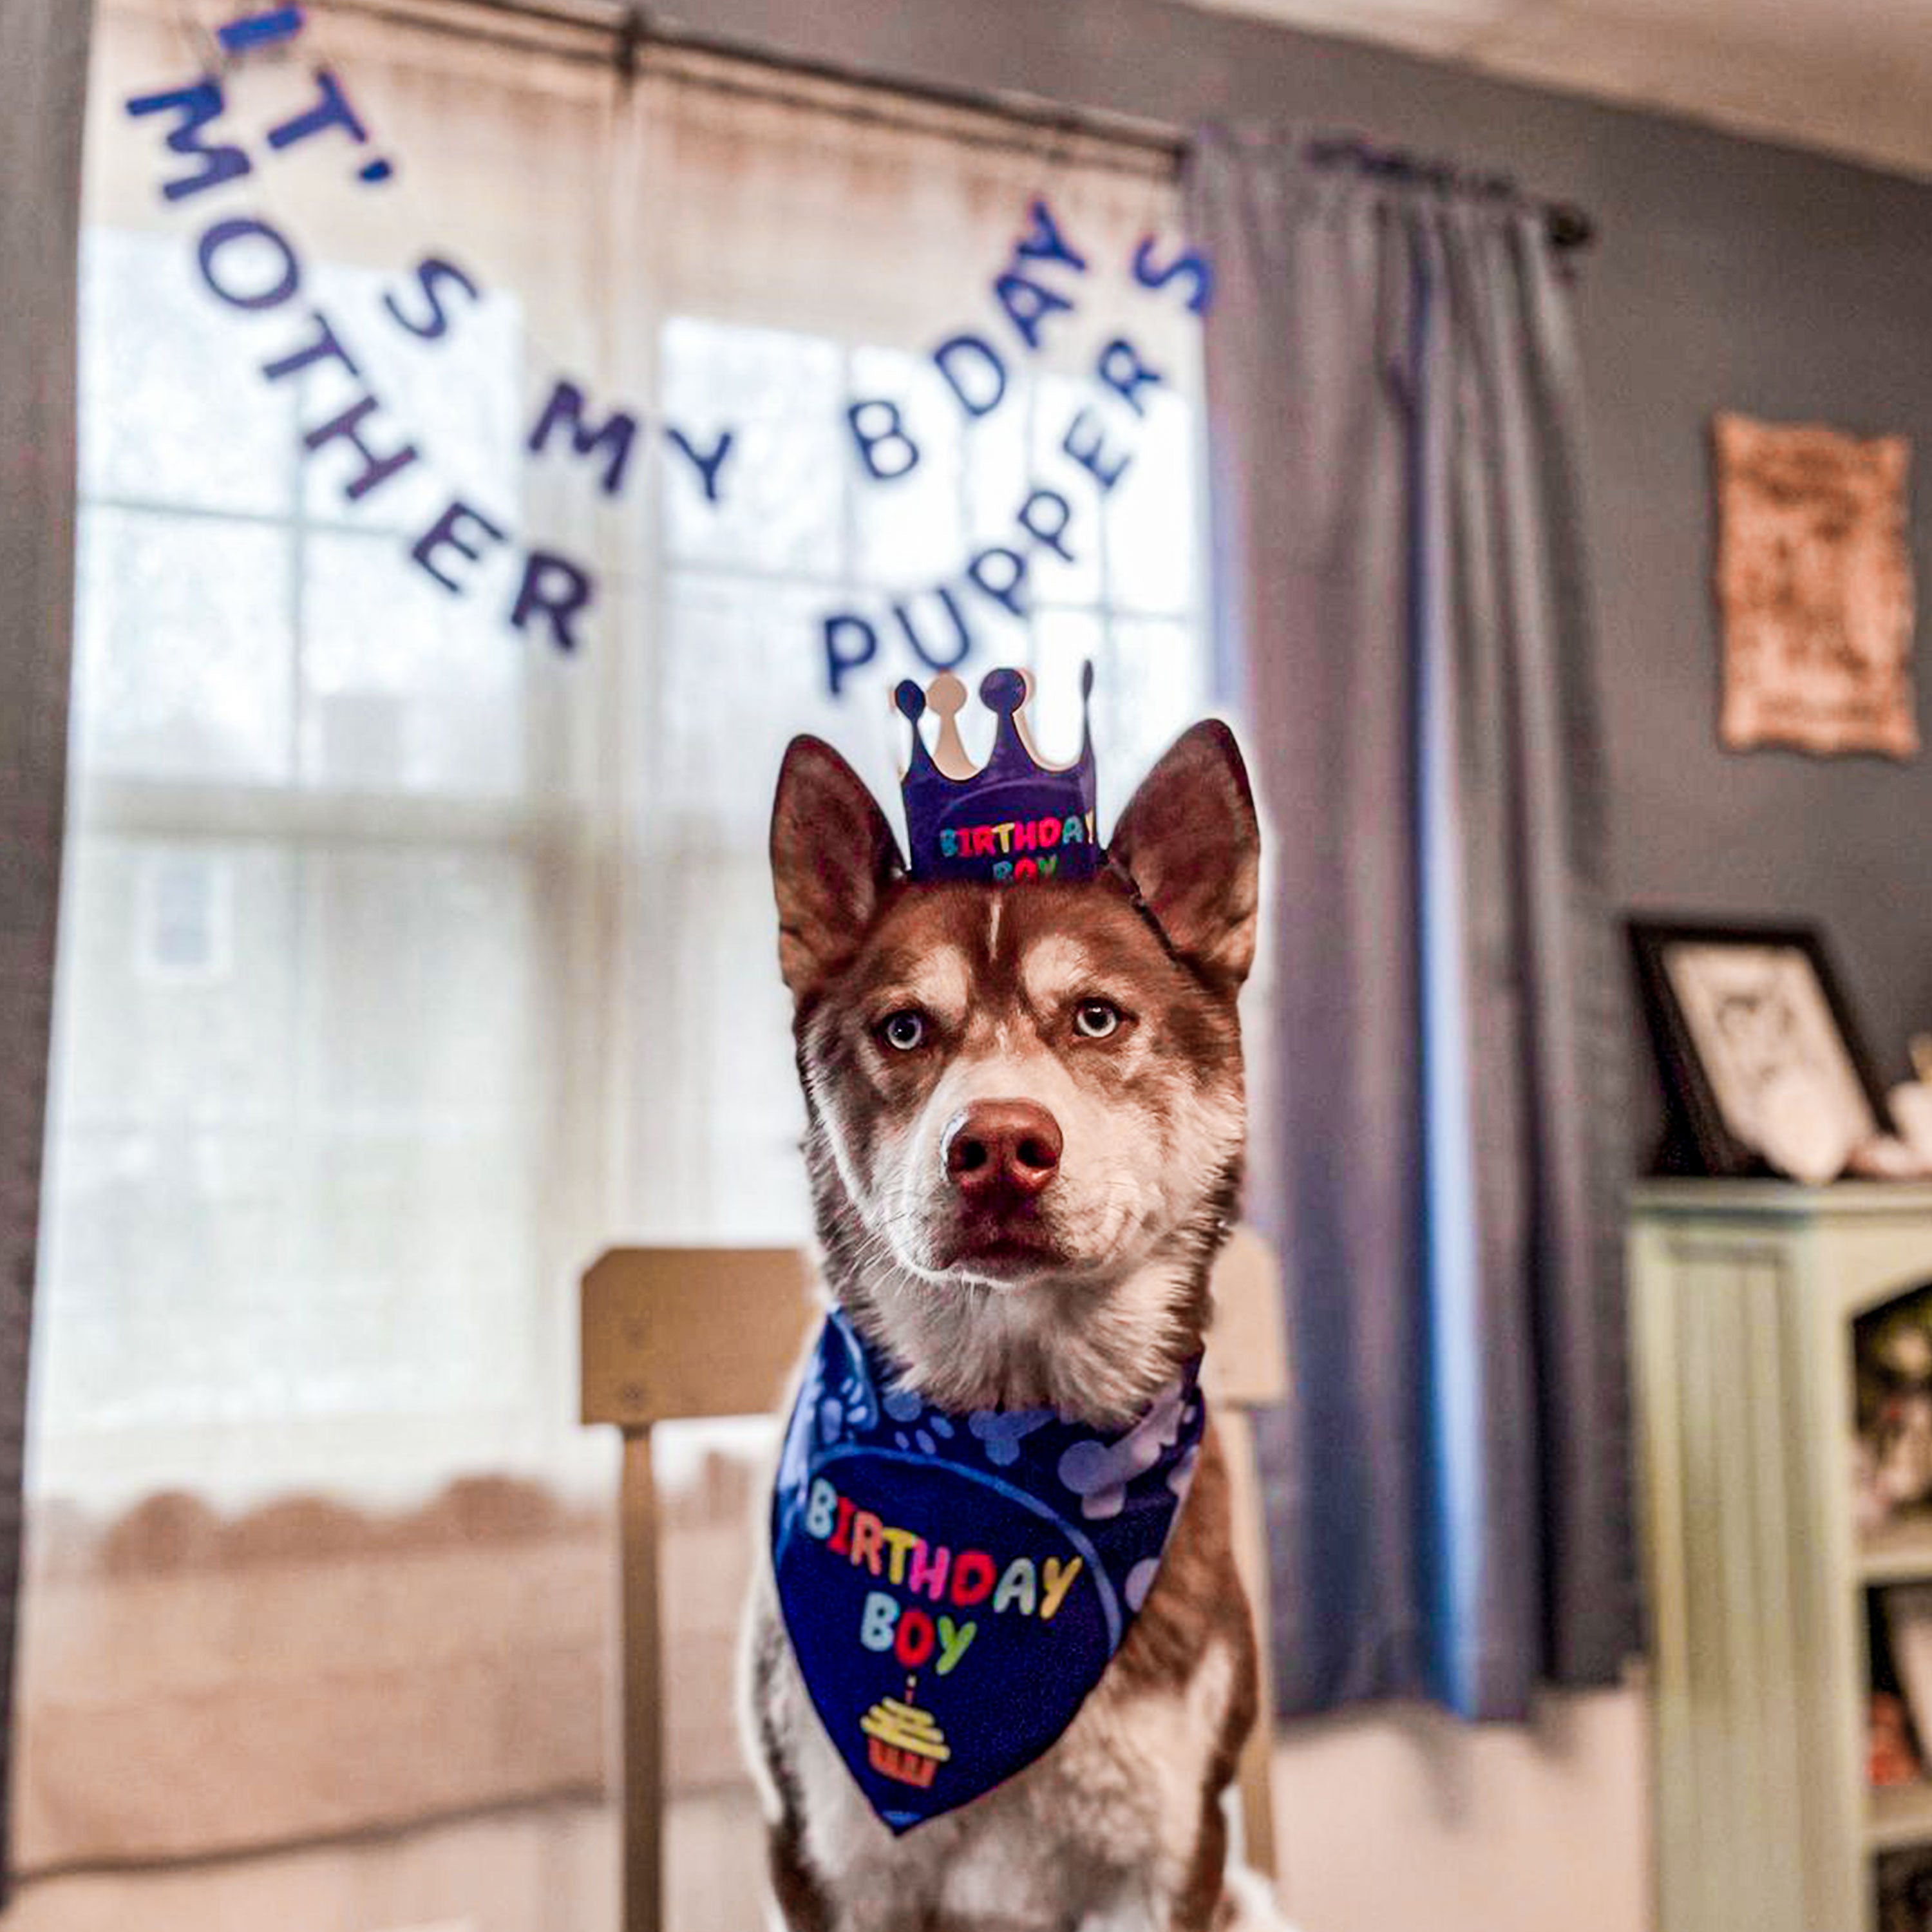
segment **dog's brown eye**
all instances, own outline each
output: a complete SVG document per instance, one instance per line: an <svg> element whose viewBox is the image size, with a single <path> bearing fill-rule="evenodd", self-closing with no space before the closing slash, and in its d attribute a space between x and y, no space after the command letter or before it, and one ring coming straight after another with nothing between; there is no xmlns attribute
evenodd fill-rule
<svg viewBox="0 0 1932 1932"><path fill-rule="evenodd" d="M890 1048L899 1052L910 1052L920 1046L926 1038L926 1023L924 1016L916 1010L908 1009L890 1014L878 1028L880 1036Z"/></svg>
<svg viewBox="0 0 1932 1932"><path fill-rule="evenodd" d="M1114 1034L1120 1024L1122 1015L1111 1003L1101 1000L1090 1000L1082 1002L1074 1012L1075 1031L1087 1039L1103 1039Z"/></svg>

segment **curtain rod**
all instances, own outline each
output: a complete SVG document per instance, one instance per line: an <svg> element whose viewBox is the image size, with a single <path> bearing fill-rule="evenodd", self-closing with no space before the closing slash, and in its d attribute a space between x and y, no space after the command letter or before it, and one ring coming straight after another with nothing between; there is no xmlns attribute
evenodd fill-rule
<svg viewBox="0 0 1932 1932"><path fill-rule="evenodd" d="M1083 140L1140 156L1147 165L1177 175L1189 148L1187 134L1174 124L1063 102L1021 91L974 88L944 82L902 79L786 53L670 24L639 5L620 6L614 0L469 0L482 11L596 36L607 44L609 56L626 75L636 75L646 53L656 51L728 62L784 81L819 82L1004 122L1016 130L1012 145L1030 149L1041 137ZM1595 224L1586 210L1560 200L1541 203L1547 235L1553 245L1566 250L1587 248L1594 239ZM1399 154L1385 158L1390 171L1429 179L1442 172ZM757 93L755 88L706 76L698 82L728 92ZM382 11L365 0L346 0L352 10Z"/></svg>
<svg viewBox="0 0 1932 1932"><path fill-rule="evenodd" d="M652 48L734 62L774 74L906 98L932 107L990 116L1041 134L1084 138L1138 152L1177 171L1188 146L1183 131L1167 123L1109 110L1084 108L1019 90L976 89L946 83L891 76L772 50L666 23L640 5L625 11L618 25L618 58L634 62ZM527 0L488 0L488 4L527 4Z"/></svg>

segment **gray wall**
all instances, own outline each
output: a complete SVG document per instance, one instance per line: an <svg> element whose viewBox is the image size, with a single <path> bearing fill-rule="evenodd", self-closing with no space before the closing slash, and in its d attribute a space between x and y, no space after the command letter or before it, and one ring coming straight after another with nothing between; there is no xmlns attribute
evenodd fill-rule
<svg viewBox="0 0 1932 1932"><path fill-rule="evenodd" d="M1583 262L1580 314L1591 407L1591 494L1618 895L1628 906L1820 919L1827 927L1884 1075L1903 1075L1904 1035L1932 1022L1932 752L1910 765L1766 752L1729 755L1718 748L1707 422L1716 408L1910 434L1923 464L1932 465L1932 188L1668 120L1502 83L1382 51L1147 0L706 0L686 16L692 28L887 76L1031 93L1174 122L1248 118L1336 128L1511 175L1532 190L1580 202L1596 217L1600 239ZM1932 558L1932 482L1921 477L1912 523L1921 573ZM1922 676L1921 727L1932 740L1932 658ZM1639 1092L1640 1126L1650 1117L1648 1073Z"/></svg>

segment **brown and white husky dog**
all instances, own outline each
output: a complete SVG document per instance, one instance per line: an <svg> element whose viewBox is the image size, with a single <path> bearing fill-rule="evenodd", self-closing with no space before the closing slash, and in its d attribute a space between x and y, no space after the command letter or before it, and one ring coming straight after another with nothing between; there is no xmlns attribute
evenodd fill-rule
<svg viewBox="0 0 1932 1932"><path fill-rule="evenodd" d="M809 1124L806 1148L827 1290L928 1401L952 1410L1051 1406L1097 1427L1128 1425L1201 1344L1210 1315L1209 1269L1233 1218L1244 1157L1246 1106L1236 1000L1256 945L1258 832L1246 776L1232 734L1212 722L1186 732L1147 778L1119 820L1103 871L1089 883L922 884L907 880L887 823L867 789L833 750L810 737L790 745L778 783L771 842L783 976L795 1001L795 1039ZM1188 1932L1273 1922L1253 1888L1228 1870L1222 1798L1256 1713L1255 1634L1232 1558L1228 1477L1211 1426L1154 1584L1114 1658L1060 1740L1022 1772L976 1801L896 1838L874 1815L819 1724L793 1658L764 1558L748 1607L743 1716L769 1822L774 1898L790 1932Z"/></svg>

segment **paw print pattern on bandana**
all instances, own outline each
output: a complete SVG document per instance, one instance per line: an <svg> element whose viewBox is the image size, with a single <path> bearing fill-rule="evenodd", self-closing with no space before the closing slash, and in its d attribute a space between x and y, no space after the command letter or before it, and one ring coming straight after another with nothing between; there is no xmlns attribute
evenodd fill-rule
<svg viewBox="0 0 1932 1932"><path fill-rule="evenodd" d="M1052 1419L1052 1411L1040 1409L1016 1412L977 1411L970 1415L968 1425L971 1435L982 1444L988 1461L999 1467L1010 1467L1019 1459L1021 1441Z"/></svg>
<svg viewBox="0 0 1932 1932"><path fill-rule="evenodd" d="M840 1330L838 1334L845 1372L838 1379L837 1396L842 1407L842 1429L848 1434L856 1435L874 1427L878 1418L878 1402L866 1360L855 1336ZM824 1381L830 1382L837 1370L829 1359L824 1364Z"/></svg>
<svg viewBox="0 0 1932 1932"><path fill-rule="evenodd" d="M810 1431L801 1426L803 1418L816 1416L822 1425L828 1402L824 1396L821 1357L814 1353L801 1387L800 1395L782 1447L776 1482L781 1490L795 1489L802 1492L809 1480Z"/></svg>
<svg viewBox="0 0 1932 1932"><path fill-rule="evenodd" d="M1089 1520L1108 1519L1120 1512L1128 1484L1158 1462L1162 1450L1177 1440L1182 1424L1183 1394L1178 1383L1157 1397L1142 1420L1114 1444L1093 1439L1073 1444L1061 1456L1057 1473L1061 1483L1082 1498L1082 1514Z"/></svg>
<svg viewBox="0 0 1932 1932"><path fill-rule="evenodd" d="M1142 1609L1160 1568L1159 1556L1144 1558L1133 1566L1124 1581L1124 1594L1130 1608L1136 1613Z"/></svg>
<svg viewBox="0 0 1932 1932"><path fill-rule="evenodd" d="M841 1385L841 1394L848 1422L854 1431L869 1428L877 1419L872 1391L862 1377L856 1374L848 1377Z"/></svg>
<svg viewBox="0 0 1932 1932"><path fill-rule="evenodd" d="M938 1454L938 1442L952 1438L955 1431L952 1422L938 1410L926 1414L923 1402L916 1394L897 1388L885 1396L882 1406L885 1414L896 1422L922 1425L914 1429L896 1430L893 1440L902 1450L910 1450L916 1446L920 1454L931 1456Z"/></svg>

